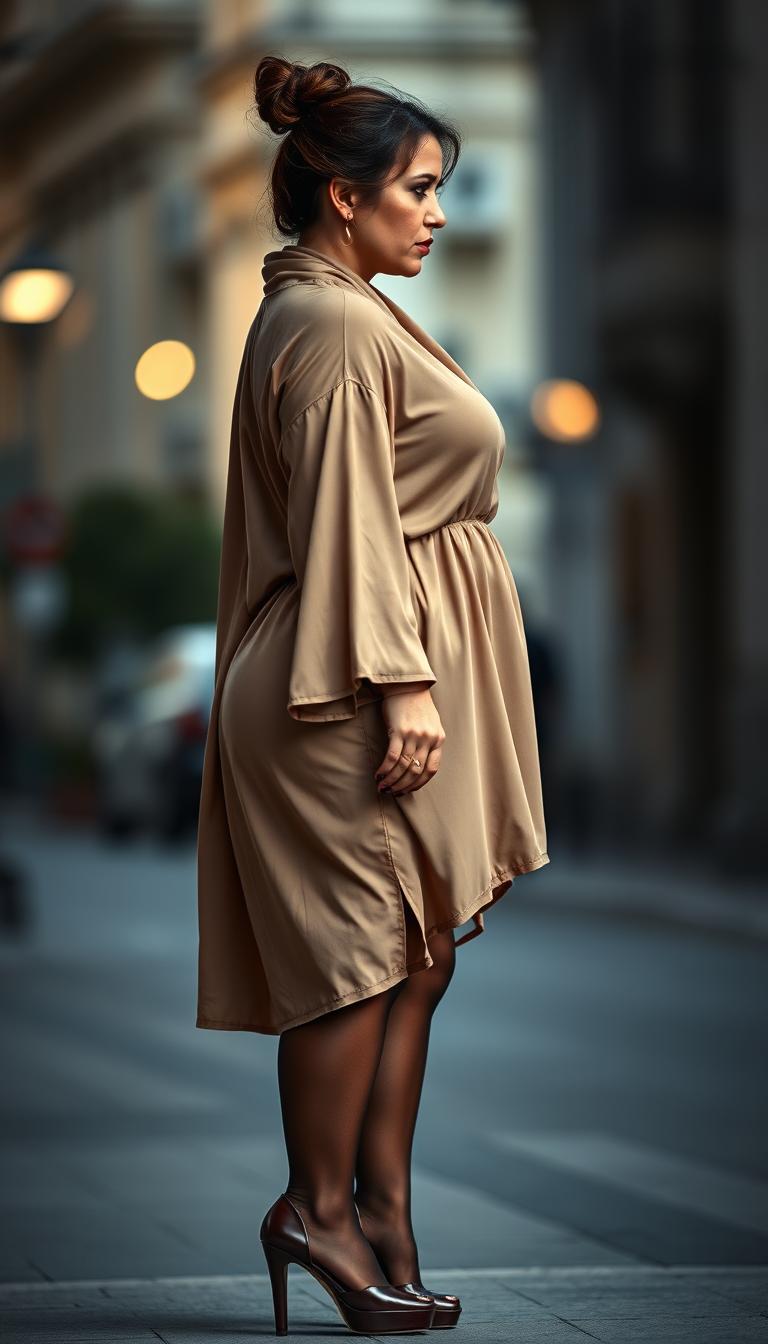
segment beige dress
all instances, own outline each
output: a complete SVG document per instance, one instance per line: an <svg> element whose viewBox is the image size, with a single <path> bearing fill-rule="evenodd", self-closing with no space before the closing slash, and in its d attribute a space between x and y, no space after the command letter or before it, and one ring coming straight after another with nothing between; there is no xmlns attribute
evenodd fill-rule
<svg viewBox="0 0 768 1344"><path fill-rule="evenodd" d="M528 658L517 590L500 543L489 525L499 505L496 481L505 451L503 427L491 404L450 356L389 298L346 266L308 247L288 245L264 258L264 296L246 338L234 403L219 586L215 689L204 763L198 833L199 984L197 1026L273 1034L374 994L433 963L428 944L434 934L474 921L457 946L483 932L483 913L506 892L515 877L548 863ZM378 689L370 682L427 681L446 734L439 771L425 787L400 797L379 793L374 774L389 744ZM406 922L404 899L416 918Z"/></svg>

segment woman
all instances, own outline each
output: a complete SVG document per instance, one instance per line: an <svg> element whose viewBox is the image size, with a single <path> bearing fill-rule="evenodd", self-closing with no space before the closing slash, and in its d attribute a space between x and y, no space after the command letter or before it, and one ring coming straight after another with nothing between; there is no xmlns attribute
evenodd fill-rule
<svg viewBox="0 0 768 1344"><path fill-rule="evenodd" d="M350 82L345 70L325 62L306 68L271 56L259 63L254 87L259 115L284 139L272 168L271 195L277 229L297 241L264 257L264 296L246 338L234 405L220 576L215 690L205 759L198 838L200 943L198 1027L278 1034L278 1078L289 1168L288 1187L266 1213L260 1232L272 1279L277 1333L286 1333L286 1267L293 1259L324 1283L350 1328L371 1333L456 1324L461 1303L422 1285L410 1213L410 1160L432 1015L453 974L456 947L483 932L483 913L507 891L515 876L548 863L528 662L517 590L499 542L487 525L498 509L496 481L506 447L500 419L464 370L370 279L376 273L418 276L431 241L447 222L437 197L460 152L458 132L413 99ZM454 943L452 930L471 918L473 928Z"/></svg>

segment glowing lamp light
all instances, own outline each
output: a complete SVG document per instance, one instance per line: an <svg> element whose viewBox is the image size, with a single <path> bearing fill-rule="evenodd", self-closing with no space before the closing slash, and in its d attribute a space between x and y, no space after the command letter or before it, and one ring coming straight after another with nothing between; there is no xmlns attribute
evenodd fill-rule
<svg viewBox="0 0 768 1344"><path fill-rule="evenodd" d="M34 324L53 321L61 312L71 296L74 288L74 281L67 272L59 268L43 266L24 266L8 270L0 281L0 318L7 322Z"/></svg>
<svg viewBox="0 0 768 1344"><path fill-rule="evenodd" d="M193 378L195 370L195 360L193 352L185 343L174 340L164 340L151 345L142 355L136 364L135 379L139 391L146 397L156 400L170 399L183 391Z"/></svg>
<svg viewBox="0 0 768 1344"><path fill-rule="evenodd" d="M556 379L541 383L534 391L531 402L531 412L534 423L541 433L548 438L561 442L574 442L586 440L594 435L600 423L600 411L596 398L586 386L576 380Z"/></svg>

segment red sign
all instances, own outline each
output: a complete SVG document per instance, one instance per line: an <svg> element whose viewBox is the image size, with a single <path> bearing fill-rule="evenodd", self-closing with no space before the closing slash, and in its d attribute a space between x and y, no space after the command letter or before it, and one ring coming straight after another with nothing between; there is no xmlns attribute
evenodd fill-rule
<svg viewBox="0 0 768 1344"><path fill-rule="evenodd" d="M64 512L54 500L47 496L36 494L29 494L17 498L7 511L4 523L6 545L10 557L18 563L33 563L50 562L59 558L62 552L66 535L66 520Z"/></svg>

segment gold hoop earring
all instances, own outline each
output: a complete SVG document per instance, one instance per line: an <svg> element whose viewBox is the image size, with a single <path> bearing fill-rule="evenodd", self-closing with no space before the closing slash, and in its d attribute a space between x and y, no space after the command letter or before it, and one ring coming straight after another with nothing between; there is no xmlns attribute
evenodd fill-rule
<svg viewBox="0 0 768 1344"><path fill-rule="evenodd" d="M353 240L349 230L349 221L353 218L351 214L345 222L345 231L347 236L345 241L343 238L342 241L347 245L352 244Z"/></svg>

